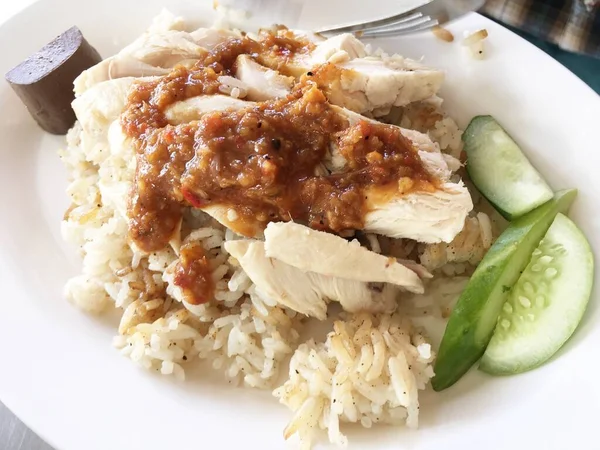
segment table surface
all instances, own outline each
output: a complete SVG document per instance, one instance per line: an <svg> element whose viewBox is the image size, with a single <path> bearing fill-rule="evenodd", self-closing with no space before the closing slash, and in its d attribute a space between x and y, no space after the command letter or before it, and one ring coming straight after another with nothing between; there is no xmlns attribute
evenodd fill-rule
<svg viewBox="0 0 600 450"><path fill-rule="evenodd" d="M30 430L0 402L0 448L6 450L53 450L50 446L43 441L34 433Z"/></svg>
<svg viewBox="0 0 600 450"><path fill-rule="evenodd" d="M0 449L5 450L54 450L47 444L34 433L15 416L0 402ZM4 2L0 7L0 25L6 21L15 14L26 7L37 0L21 0L17 2ZM591 84L589 80L584 80ZM577 69L573 66L572 69ZM599 63L599 61L593 61Z"/></svg>

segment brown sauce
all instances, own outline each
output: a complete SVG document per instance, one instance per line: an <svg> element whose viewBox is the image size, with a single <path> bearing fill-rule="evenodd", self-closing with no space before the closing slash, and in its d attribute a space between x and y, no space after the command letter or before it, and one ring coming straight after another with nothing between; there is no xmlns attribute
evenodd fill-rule
<svg viewBox="0 0 600 450"><path fill-rule="evenodd" d="M320 230L340 232L362 228L367 210L367 192L397 192L400 180L410 180L410 188L427 189L435 182L425 170L411 142L394 127L365 120L352 125L328 104L325 94L306 76L288 97L260 103L238 111L221 111L204 114L199 120L179 125L169 125L164 112L170 104L199 95L219 94L219 76L232 74L238 54L246 54L276 70L296 54L309 51L312 44L295 40L285 33L278 35L263 35L263 41L257 42L247 38L231 40L219 46L191 68L177 67L167 76L155 81L138 84L131 93L122 119L123 131L135 141L137 153L136 178L128 206L130 237L142 250L152 251L164 248L179 226L184 206L201 208L221 206L235 210L235 230L248 236L259 234L270 221L296 221ZM197 246L190 248L183 247L175 281L198 303L209 297L209 289L213 289L206 257ZM319 170L333 142L348 163L341 173L325 174Z"/></svg>
<svg viewBox="0 0 600 450"><path fill-rule="evenodd" d="M212 278L212 271L210 261L206 255L202 245L195 243L189 243L183 245L180 250L180 256L174 272L174 284L181 288L185 299L188 303L196 305L207 302L213 298L215 286L214 280Z"/></svg>

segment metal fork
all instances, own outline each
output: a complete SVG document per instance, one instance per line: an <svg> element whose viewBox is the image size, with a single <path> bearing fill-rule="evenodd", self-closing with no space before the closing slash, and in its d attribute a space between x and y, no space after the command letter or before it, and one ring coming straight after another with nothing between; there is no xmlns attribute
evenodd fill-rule
<svg viewBox="0 0 600 450"><path fill-rule="evenodd" d="M327 35L343 33L353 33L358 37L366 37L370 38L394 36L413 33L441 25L482 7L486 0L431 0L429 2L392 16L372 21L337 25L316 30L320 34Z"/></svg>

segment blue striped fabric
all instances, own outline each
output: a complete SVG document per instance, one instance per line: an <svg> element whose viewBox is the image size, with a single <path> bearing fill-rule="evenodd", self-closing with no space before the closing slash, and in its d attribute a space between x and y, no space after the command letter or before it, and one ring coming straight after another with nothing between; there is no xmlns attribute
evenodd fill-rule
<svg viewBox="0 0 600 450"><path fill-rule="evenodd" d="M502 22L524 31L538 38L553 43L567 51L585 54L600 59L600 0L487 0L482 12Z"/></svg>

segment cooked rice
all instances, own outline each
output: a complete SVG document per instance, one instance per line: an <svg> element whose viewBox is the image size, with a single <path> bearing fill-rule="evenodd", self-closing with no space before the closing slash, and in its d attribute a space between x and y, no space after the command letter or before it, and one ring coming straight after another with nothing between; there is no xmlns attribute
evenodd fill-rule
<svg viewBox="0 0 600 450"><path fill-rule="evenodd" d="M154 313L140 314L136 316L141 322L126 328L117 336L113 340L113 345L120 349L121 354L128 357L135 363L147 369L154 369L165 375L172 375L181 380L186 379L182 363L196 357L195 344L201 337L198 329L185 323L191 314L181 307L179 310L166 312L160 310ZM142 305L133 304L128 307L128 311L135 305L138 310ZM153 322L152 317L161 316ZM124 320L127 315L127 309L123 316Z"/></svg>
<svg viewBox="0 0 600 450"><path fill-rule="evenodd" d="M440 97L435 96L431 98L423 101L413 103L401 108L394 108L388 115L383 118L385 121L402 127L416 130L420 132L428 134L433 141L439 145L441 151L457 159L460 159L463 147L461 138L462 132L455 121L447 115L442 106L443 101ZM450 167L455 171L459 169L456 167Z"/></svg>
<svg viewBox="0 0 600 450"><path fill-rule="evenodd" d="M452 42L454 41L454 37L452 33L448 30L438 25L432 27L432 31L435 36L439 39L446 42Z"/></svg>
<svg viewBox="0 0 600 450"><path fill-rule="evenodd" d="M248 86L240 80L237 79L231 76L219 76L217 80L221 83L219 87L219 91L224 94L230 96L234 98L245 98L248 93Z"/></svg>
<svg viewBox="0 0 600 450"><path fill-rule="evenodd" d="M394 314L343 314L323 343L310 340L298 346L299 333L306 319L261 294L235 260L225 251L224 242L240 238L201 211L190 208L185 212L180 232L166 249L148 254L142 252L128 240L127 198L134 179L136 158L131 148L116 141L113 126L117 118L93 104L89 112L101 118L97 128L84 130L78 122L67 136L67 148L59 153L69 172L68 194L72 203L62 223L62 234L66 240L78 246L82 259L82 273L67 282L64 292L68 300L89 313L99 313L113 306L123 312L112 344L125 356L141 367L184 380L186 365L205 359L231 383L271 390L290 354L289 377L273 394L295 413L285 432L286 437L297 434L305 448L309 447L321 430L326 430L332 443L345 445L346 437L340 432L340 422L359 423L366 428L378 423L418 425L418 390L424 390L433 374L432 365L434 354L422 330L415 327L425 317L445 318L468 278L455 275L469 272L468 267L477 264L497 234L501 221L486 209L487 203L474 192L477 208L453 243L423 246L407 239L392 239L371 234L364 235L365 242L374 252L420 262L438 275L426 284L426 294L406 296ZM459 171L462 148L461 132L456 123L442 109L440 98L434 98L374 115L387 114L386 121L427 133L446 155L452 172ZM180 245L191 242L202 245L210 261L216 288L214 298L205 304L193 305L186 302L181 291L172 281ZM219 79L221 92L236 98L245 98L248 87L236 78L225 76ZM182 19L163 13L153 26L157 29L186 29ZM404 58L377 50L371 54L402 65ZM231 210L230 220L235 220L235 212Z"/></svg>
<svg viewBox="0 0 600 450"><path fill-rule="evenodd" d="M434 353L422 334L412 326L409 319L398 314L373 315L360 313L343 320L334 321L334 331L329 333L324 344L311 340L299 346L290 362L289 377L285 384L274 391L274 395L295 413L284 432L285 439L297 433L304 448L309 448L319 430L326 430L331 443L343 446L347 445L347 440L340 430L340 422L358 423L368 428L377 423L398 424L406 423L409 427L418 427L418 390L424 390L434 373L431 364L434 358Z"/></svg>
<svg viewBox="0 0 600 450"><path fill-rule="evenodd" d="M491 222L487 214L480 212L474 217L467 217L464 228L455 238L451 243L443 243L422 245L422 250L420 254L420 263L431 271L442 269L443 273L449 276L461 274L467 270L466 263L474 267L480 262L484 255L491 245L493 240L493 234Z"/></svg>
<svg viewBox="0 0 600 450"><path fill-rule="evenodd" d="M297 330L301 319L293 313L278 307L268 308L266 314L262 314L256 309L252 300L247 299L242 305L213 321L204 337L196 342L196 348L199 352L199 357L212 359L213 368L224 371L227 380L235 384L242 382L247 386L265 389L271 388L279 374L279 370L287 357L292 353L299 336Z"/></svg>
<svg viewBox="0 0 600 450"><path fill-rule="evenodd" d="M485 59L485 40L488 36L488 33L486 29L481 29L473 32L465 31L464 38L462 43L465 47L472 58L477 59Z"/></svg>

